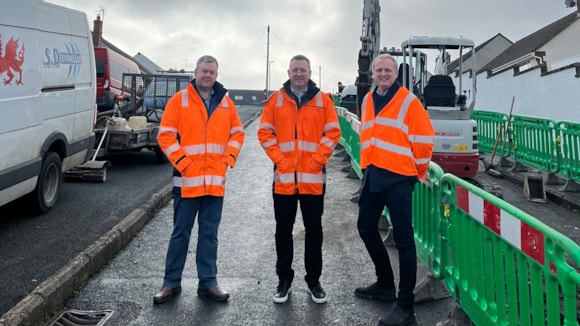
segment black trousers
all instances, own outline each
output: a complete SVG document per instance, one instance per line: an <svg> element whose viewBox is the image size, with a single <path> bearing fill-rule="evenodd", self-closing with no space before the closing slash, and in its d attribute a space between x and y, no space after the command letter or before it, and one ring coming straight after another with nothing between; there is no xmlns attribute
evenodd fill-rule
<svg viewBox="0 0 580 326"><path fill-rule="evenodd" d="M276 272L280 280L287 280L292 282L294 277L294 272L292 265L294 252L292 231L295 222L298 205L299 202L305 229L305 252L304 261L306 273L305 279L308 283L318 281L321 275L322 267L322 251L323 235L321 221L323 210L324 195L302 195L298 194L290 195L285 195L273 194L274 210L276 223L275 240L277 256L276 267Z"/></svg>
<svg viewBox="0 0 580 326"><path fill-rule="evenodd" d="M414 182L399 182L385 191L369 192L369 182L365 182L359 198L359 213L357 225L360 236L374 264L378 283L387 287L394 287L394 276L388 252L384 245L378 230L378 223L385 205L388 209L393 231L393 235L399 258L399 273L400 277L398 297L399 304L404 307L412 307L414 302L414 289L416 281L417 265L417 259L412 222L412 194L414 186Z"/></svg>

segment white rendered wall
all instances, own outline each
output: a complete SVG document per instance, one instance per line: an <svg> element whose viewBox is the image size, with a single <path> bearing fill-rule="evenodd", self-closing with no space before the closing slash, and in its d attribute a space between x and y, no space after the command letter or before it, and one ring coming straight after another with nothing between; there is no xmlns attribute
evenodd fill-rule
<svg viewBox="0 0 580 326"><path fill-rule="evenodd" d="M487 73L479 74L477 80L477 91L475 109L478 110L499 112L509 114L513 96L515 96L513 114L518 115L548 118L556 121L571 121L580 123L580 77L576 77L576 67L570 67L560 71L548 73L542 76L539 68L515 75L512 68L487 79ZM463 74L463 89L471 92L472 82L468 74ZM453 76L455 85L458 86L458 78Z"/></svg>

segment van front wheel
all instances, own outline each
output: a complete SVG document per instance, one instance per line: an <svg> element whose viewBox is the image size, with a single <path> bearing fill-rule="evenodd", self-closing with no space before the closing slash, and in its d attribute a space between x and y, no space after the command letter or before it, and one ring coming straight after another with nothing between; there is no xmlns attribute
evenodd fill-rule
<svg viewBox="0 0 580 326"><path fill-rule="evenodd" d="M48 212L56 204L62 184L62 161L59 155L53 152L48 152L44 155L40 173L38 179L35 191L32 194L35 206L38 212L43 213Z"/></svg>

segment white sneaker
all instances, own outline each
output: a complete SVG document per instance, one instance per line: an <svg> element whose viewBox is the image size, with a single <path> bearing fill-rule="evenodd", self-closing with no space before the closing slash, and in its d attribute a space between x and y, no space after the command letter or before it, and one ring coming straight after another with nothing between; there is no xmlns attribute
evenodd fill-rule
<svg viewBox="0 0 580 326"><path fill-rule="evenodd" d="M287 302L289 295L291 292L291 282L285 280L281 280L277 288L277 292L273 295L273 302L276 303L283 303Z"/></svg>
<svg viewBox="0 0 580 326"><path fill-rule="evenodd" d="M327 297L326 293L322 287L321 288L320 282L317 282L313 284L308 286L309 292L310 292L312 301L318 304L325 303L327 302Z"/></svg>

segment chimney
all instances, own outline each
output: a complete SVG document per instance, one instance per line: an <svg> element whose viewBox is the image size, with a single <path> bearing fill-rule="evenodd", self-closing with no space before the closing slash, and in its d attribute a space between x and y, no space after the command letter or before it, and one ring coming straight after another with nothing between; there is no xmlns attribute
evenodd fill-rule
<svg viewBox="0 0 580 326"><path fill-rule="evenodd" d="M93 40L93 46L96 47L100 47L102 35L102 31L103 23L99 14L97 14L97 18L94 20L94 24L92 36Z"/></svg>

